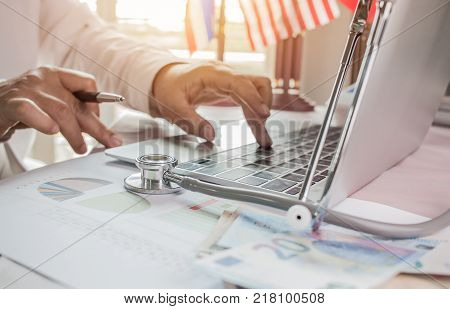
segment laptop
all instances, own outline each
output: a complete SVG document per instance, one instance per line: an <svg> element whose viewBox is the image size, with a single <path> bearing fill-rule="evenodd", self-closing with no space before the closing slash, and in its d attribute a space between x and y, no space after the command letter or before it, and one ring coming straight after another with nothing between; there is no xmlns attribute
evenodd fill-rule
<svg viewBox="0 0 450 309"><path fill-rule="evenodd" d="M329 191L331 197L330 205L334 205L359 189L414 151L422 142L432 122L450 79L450 5L448 0L413 1L409 0L392 0L392 10L371 69L366 75L360 74L355 87L355 96L351 99L361 101L347 141L344 145L341 158ZM106 150L106 155L132 163L138 155L152 153L152 149L178 157L180 164L175 168L176 173L227 186L241 187L253 190L261 190L298 199L320 125L306 125L300 129L272 138L274 143L272 149L262 149L255 143L246 143L224 150L219 147L200 147L195 137L181 136L157 139ZM314 177L309 199L316 200L321 198L324 186L340 135L341 127L332 127L330 131Z"/></svg>

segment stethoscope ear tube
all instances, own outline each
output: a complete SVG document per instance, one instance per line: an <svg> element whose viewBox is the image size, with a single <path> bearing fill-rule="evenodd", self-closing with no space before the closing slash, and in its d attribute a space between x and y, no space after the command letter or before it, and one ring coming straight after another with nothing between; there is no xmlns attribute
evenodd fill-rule
<svg viewBox="0 0 450 309"><path fill-rule="evenodd" d="M412 224L403 224L387 223L363 218L342 213L334 210L328 209L324 217L324 221L328 223L365 233L388 238L402 239L428 236L437 232L447 227L450 223L450 210L433 219L428 220L424 222ZM269 193L227 186L222 186L202 181L189 177L183 177L178 184L185 189L221 198L260 204L276 208L281 210L288 211L292 206L299 205L306 207L313 214L319 207L317 203L299 201Z"/></svg>
<svg viewBox="0 0 450 309"><path fill-rule="evenodd" d="M365 233L388 238L400 239L422 237L431 235L447 227L450 223L450 210L448 210L442 214L432 219L423 222L412 224L403 224L387 223L363 218L337 212L338 211L328 210L325 216L324 221L328 223L344 227Z"/></svg>

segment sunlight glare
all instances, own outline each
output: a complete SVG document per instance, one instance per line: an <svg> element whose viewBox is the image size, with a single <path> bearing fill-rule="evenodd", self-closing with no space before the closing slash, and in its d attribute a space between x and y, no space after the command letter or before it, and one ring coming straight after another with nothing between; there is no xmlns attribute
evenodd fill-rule
<svg viewBox="0 0 450 309"><path fill-rule="evenodd" d="M130 19L146 23L162 31L172 31L179 32L184 31L184 22L186 7L186 0L117 0L116 12L119 19ZM226 22L243 23L243 15L240 8L238 0L226 0ZM217 9L220 5L221 0L215 0Z"/></svg>

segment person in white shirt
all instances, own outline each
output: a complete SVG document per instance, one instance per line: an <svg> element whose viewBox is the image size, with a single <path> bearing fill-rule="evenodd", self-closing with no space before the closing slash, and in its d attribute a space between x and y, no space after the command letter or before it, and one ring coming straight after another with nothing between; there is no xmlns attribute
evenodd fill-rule
<svg viewBox="0 0 450 309"><path fill-rule="evenodd" d="M77 153L85 153L87 149L81 133L85 131L107 147L119 146L122 140L99 121L98 103L80 103L71 93L79 90L92 91L100 90L119 93L127 98L128 106L180 125L189 133L213 141L215 134L212 125L195 112L195 106L206 100L213 101L226 96L241 105L245 116L259 144L265 148L272 144L265 128L265 121L269 115L272 95L270 80L264 77L239 74L219 62L189 62L175 57L165 50L131 39L103 22L83 4L75 0L0 0L0 39L2 43L0 62L0 178L10 175L17 171L14 153L6 142L21 128L32 128L49 135L61 132Z"/></svg>

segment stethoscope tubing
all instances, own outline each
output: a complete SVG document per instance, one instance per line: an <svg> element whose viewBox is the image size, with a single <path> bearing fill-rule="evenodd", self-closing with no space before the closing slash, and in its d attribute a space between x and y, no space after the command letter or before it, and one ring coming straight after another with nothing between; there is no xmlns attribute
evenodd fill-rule
<svg viewBox="0 0 450 309"><path fill-rule="evenodd" d="M400 239L422 237L431 235L447 227L450 222L450 209L435 218L423 222L411 224L402 224L390 223L368 219L343 213L330 209L326 209L323 220L328 223L355 230L360 232L388 238ZM206 182L184 175L178 185L189 191L197 192L221 198L253 203L260 204L282 210L286 211L291 207L295 205L300 205L308 208L311 213L315 213L319 209L320 205L318 204L300 201L267 192L250 190L244 188L228 187Z"/></svg>

